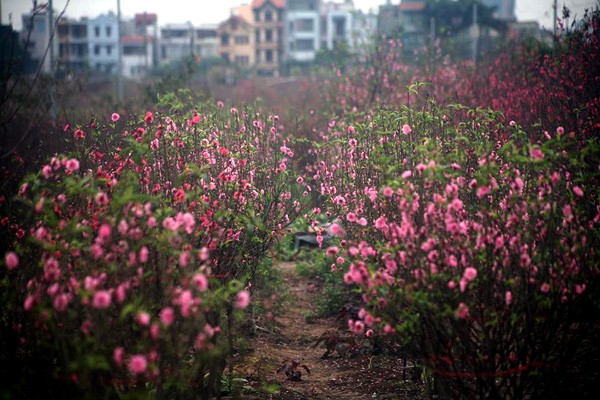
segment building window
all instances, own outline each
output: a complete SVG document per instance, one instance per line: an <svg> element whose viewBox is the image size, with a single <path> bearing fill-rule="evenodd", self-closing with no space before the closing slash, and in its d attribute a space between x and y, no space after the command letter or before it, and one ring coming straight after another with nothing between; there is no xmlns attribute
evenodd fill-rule
<svg viewBox="0 0 600 400"><path fill-rule="evenodd" d="M255 22L260 22L260 14L258 10L255 10L254 13L254 18Z"/></svg>
<svg viewBox="0 0 600 400"><path fill-rule="evenodd" d="M272 63L273 61L273 51L271 50L266 50L265 55L266 64L267 63Z"/></svg>
<svg viewBox="0 0 600 400"><path fill-rule="evenodd" d="M261 51L257 49L255 52L255 56L256 62L260 62L261 60Z"/></svg>
<svg viewBox="0 0 600 400"><path fill-rule="evenodd" d="M109 55L109 57L112 53L112 46L110 45L108 45L106 49L107 51L107 55Z"/></svg>
<svg viewBox="0 0 600 400"><path fill-rule="evenodd" d="M272 29L267 29L265 32L265 38L266 42L272 42L273 40L273 33Z"/></svg>
<svg viewBox="0 0 600 400"><path fill-rule="evenodd" d="M224 46L228 46L229 44L229 34L227 33L222 33L221 40L221 44Z"/></svg>
<svg viewBox="0 0 600 400"><path fill-rule="evenodd" d="M95 37L99 37L100 35L100 28L99 26L95 26L94 29L94 31Z"/></svg>
<svg viewBox="0 0 600 400"><path fill-rule="evenodd" d="M314 50L314 40L312 39L297 39L294 44L294 50L299 51L310 51Z"/></svg>
<svg viewBox="0 0 600 400"><path fill-rule="evenodd" d="M94 45L94 55L100 55L100 46L98 45Z"/></svg>
<svg viewBox="0 0 600 400"><path fill-rule="evenodd" d="M249 36L245 35L236 35L235 38L235 43L238 45L244 45L249 43Z"/></svg>
<svg viewBox="0 0 600 400"><path fill-rule="evenodd" d="M258 29L256 30L255 31L255 43L258 44L259 44L261 40L260 39L260 30Z"/></svg>
<svg viewBox="0 0 600 400"><path fill-rule="evenodd" d="M265 13L265 20L268 21L272 21L273 17L272 12L269 10L268 9Z"/></svg>
<svg viewBox="0 0 600 400"><path fill-rule="evenodd" d="M247 56L236 56L235 59L236 64L237 64L241 66L248 66L249 64L249 57Z"/></svg>
<svg viewBox="0 0 600 400"><path fill-rule="evenodd" d="M221 57L225 62L229 63L230 59L229 61L229 53L225 52L221 54Z"/></svg>
<svg viewBox="0 0 600 400"><path fill-rule="evenodd" d="M314 29L314 20L312 19L297 19L295 25L296 31L301 32L312 32Z"/></svg>
<svg viewBox="0 0 600 400"><path fill-rule="evenodd" d="M112 31L111 26L106 26L105 29L106 27L105 31L106 29L106 36L109 37L111 36Z"/></svg>
<svg viewBox="0 0 600 400"><path fill-rule="evenodd" d="M336 18L335 20L334 18L335 35L338 36L345 36L346 30L346 22L345 18Z"/></svg>

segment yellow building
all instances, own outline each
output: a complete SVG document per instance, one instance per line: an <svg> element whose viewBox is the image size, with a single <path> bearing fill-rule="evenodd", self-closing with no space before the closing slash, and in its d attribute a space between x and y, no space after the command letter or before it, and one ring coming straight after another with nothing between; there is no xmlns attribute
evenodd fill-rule
<svg viewBox="0 0 600 400"><path fill-rule="evenodd" d="M233 13L230 17L219 25L217 31L218 40L217 51L220 57L232 65L235 65L243 69L250 69L255 65L254 32L254 28L252 22L244 18L241 13Z"/></svg>
<svg viewBox="0 0 600 400"><path fill-rule="evenodd" d="M255 59L256 63L255 67L257 76L278 76L280 65L284 56L283 52L284 44L284 20L285 0L253 0L252 5L254 29Z"/></svg>

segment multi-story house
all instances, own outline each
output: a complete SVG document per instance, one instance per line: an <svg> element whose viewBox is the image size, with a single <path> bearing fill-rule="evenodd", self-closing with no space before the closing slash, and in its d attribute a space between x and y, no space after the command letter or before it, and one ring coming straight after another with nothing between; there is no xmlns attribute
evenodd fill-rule
<svg viewBox="0 0 600 400"><path fill-rule="evenodd" d="M175 61L179 61L194 54L193 47L193 36L194 30L193 25L189 22L185 23L173 24L167 24L161 28L160 53L159 57L162 64L169 64Z"/></svg>
<svg viewBox="0 0 600 400"><path fill-rule="evenodd" d="M156 13L143 12L143 13L135 13L133 20L129 20L121 23L121 27L122 37L133 35L142 36L146 54L151 53L150 63L145 63L145 67L158 67L159 63L158 51L159 41L158 18Z"/></svg>
<svg viewBox="0 0 600 400"><path fill-rule="evenodd" d="M121 37L122 52L122 72L124 77L135 80L139 80L146 75L148 71L153 65L154 43L153 37L149 35L140 34L126 35Z"/></svg>
<svg viewBox="0 0 600 400"><path fill-rule="evenodd" d="M401 31L400 7L396 4L392 4L391 0L387 0L385 4L379 6L377 25L377 34L381 37L387 38L398 37Z"/></svg>
<svg viewBox="0 0 600 400"><path fill-rule="evenodd" d="M401 37L403 45L404 51L409 52L422 48L426 45L429 33L428 30L429 22L425 12L427 5L424 0L404 0L399 4L400 15Z"/></svg>
<svg viewBox="0 0 600 400"><path fill-rule="evenodd" d="M322 9L322 43L321 47L329 50L333 50L341 46L347 49L351 49L353 45L352 35L353 31L355 9L352 0L345 0L344 3L328 2L323 4Z"/></svg>
<svg viewBox="0 0 600 400"><path fill-rule="evenodd" d="M43 73L49 73L53 72L55 65L52 65L50 54L50 43L51 35L56 23L56 13L54 13L54 20L50 22L50 13L42 5L28 14L22 14L22 23L21 40L25 49L29 54L32 65L26 66L27 72L34 73L39 69ZM58 55L58 41L54 40L53 52L55 56Z"/></svg>
<svg viewBox="0 0 600 400"><path fill-rule="evenodd" d="M254 24L254 35L256 71L257 76L278 76L280 68L284 55L284 22L285 0L252 0L252 5Z"/></svg>
<svg viewBox="0 0 600 400"><path fill-rule="evenodd" d="M515 12L515 0L481 0L482 4L486 6L494 8L494 12L493 16L498 19L506 21L516 21Z"/></svg>
<svg viewBox="0 0 600 400"><path fill-rule="evenodd" d="M59 47L57 68L67 74L81 74L89 69L88 23L86 19L76 20L68 18L61 18L58 23L58 45Z"/></svg>
<svg viewBox="0 0 600 400"><path fill-rule="evenodd" d="M199 60L210 58L218 57L217 46L218 46L217 31L217 24L207 24L195 27L194 26L193 47L195 56Z"/></svg>
<svg viewBox="0 0 600 400"><path fill-rule="evenodd" d="M87 21L89 62L92 70L98 73L109 74L118 74L119 26L117 17L114 13L110 12L107 14L102 14Z"/></svg>
<svg viewBox="0 0 600 400"><path fill-rule="evenodd" d="M321 47L320 12L320 0L287 0L287 7L285 17L285 25L286 45L285 49L287 61L295 62L307 62L314 61L316 54Z"/></svg>
<svg viewBox="0 0 600 400"><path fill-rule="evenodd" d="M253 24L238 14L232 14L228 19L219 24L217 31L218 42L217 47L218 56L230 64L246 69L253 67L255 63L255 33Z"/></svg>
<svg viewBox="0 0 600 400"><path fill-rule="evenodd" d="M370 48L377 34L377 14L371 12L365 13L359 10L353 14L352 37L352 46L354 53L365 55L369 53L371 49Z"/></svg>

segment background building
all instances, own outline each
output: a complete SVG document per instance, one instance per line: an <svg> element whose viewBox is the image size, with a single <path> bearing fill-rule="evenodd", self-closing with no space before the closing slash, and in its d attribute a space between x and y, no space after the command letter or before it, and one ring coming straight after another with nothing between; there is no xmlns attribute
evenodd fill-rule
<svg viewBox="0 0 600 400"><path fill-rule="evenodd" d="M160 43L160 54L159 56L161 64L169 64L175 61L179 61L194 54L193 49L193 35L194 29L190 21L185 23L177 24L168 24L163 26L160 30L161 34Z"/></svg>
<svg viewBox="0 0 600 400"><path fill-rule="evenodd" d="M239 15L231 15L228 19L220 24L217 29L218 41L218 55L225 61L230 64L246 69L254 66L255 60L255 51L254 40L255 34L253 25L248 21Z"/></svg>
<svg viewBox="0 0 600 400"><path fill-rule="evenodd" d="M278 76L281 64L284 57L284 22L285 0L254 0L252 3L255 37L255 50L256 72L258 76Z"/></svg>
<svg viewBox="0 0 600 400"><path fill-rule="evenodd" d="M66 74L80 74L89 71L89 66L88 23L87 19L76 20L62 17L58 23L58 61L57 68Z"/></svg>
<svg viewBox="0 0 600 400"><path fill-rule="evenodd" d="M152 67L154 50L154 41L152 37L148 35L125 35L121 37L122 51L123 51L122 60L123 76L135 80L139 80L145 76Z"/></svg>
<svg viewBox="0 0 600 400"><path fill-rule="evenodd" d="M516 21L515 12L515 0L481 0L480 2L486 6L495 8L494 17L501 20L510 21Z"/></svg>
<svg viewBox="0 0 600 400"><path fill-rule="evenodd" d="M30 64L25 68L28 73L35 73L40 68L41 73L50 73L53 71L49 48L51 33L56 23L56 14L54 14L54 20L50 21L50 14L45 5L37 7L28 14L22 15L22 23L21 40L30 58ZM54 40L54 54L58 55L58 41Z"/></svg>
<svg viewBox="0 0 600 400"><path fill-rule="evenodd" d="M400 7L396 4L392 4L391 0L387 0L386 4L379 6L379 10L377 18L377 31L379 36L387 38L394 37L398 37L399 35L401 25L400 14Z"/></svg>
<svg viewBox="0 0 600 400"><path fill-rule="evenodd" d="M295 62L307 62L314 61L318 50L320 50L321 45L320 34L321 36L320 23L320 0L287 0L287 6L285 22L286 46L285 50L288 61Z"/></svg>
<svg viewBox="0 0 600 400"><path fill-rule="evenodd" d="M404 51L409 52L423 48L427 43L429 32L429 19L426 14L426 10L427 4L421 0L404 0L399 4L400 16L400 37L402 41Z"/></svg>
<svg viewBox="0 0 600 400"><path fill-rule="evenodd" d="M322 5L322 48L333 50L342 47L348 49L353 46L352 34L353 32L355 8L352 0L345 0L344 3L327 2Z"/></svg>
<svg viewBox="0 0 600 400"><path fill-rule="evenodd" d="M194 35L193 39L194 47L194 53L198 61L205 59L218 57L217 46L218 48L217 29L218 25L214 24L205 25L194 27Z"/></svg>
<svg viewBox="0 0 600 400"><path fill-rule="evenodd" d="M113 12L106 14L102 14L92 19L88 19L88 41L89 61L91 69L97 73L110 74L116 74L118 71L118 63L119 29L117 17Z"/></svg>

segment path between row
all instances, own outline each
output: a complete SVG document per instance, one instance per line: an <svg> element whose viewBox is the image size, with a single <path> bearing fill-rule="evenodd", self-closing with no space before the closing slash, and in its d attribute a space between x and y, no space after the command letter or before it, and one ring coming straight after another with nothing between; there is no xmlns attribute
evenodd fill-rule
<svg viewBox="0 0 600 400"><path fill-rule="evenodd" d="M294 262L283 262L278 265L281 271L283 284L288 292L287 300L276 317L274 331L259 330L256 336L249 341L252 351L235 361L237 375L246 378L250 382L276 382L280 387L279 393L258 395L252 398L280 400L305 399L323 400L330 399L342 400L375 399L414 399L423 398L420 383L409 380L403 381L403 363L400 359L369 354L359 354L348 357L337 353L325 359L321 358L326 350L322 345L315 347L316 342L324 332L338 332L342 335L347 335L344 321L334 317L316 319L307 324L306 315L315 311L316 298L322 294L319 283L297 275ZM310 370L310 375L302 368L297 368L302 374L301 381L291 381L281 372L276 372L286 360L296 360Z"/></svg>

